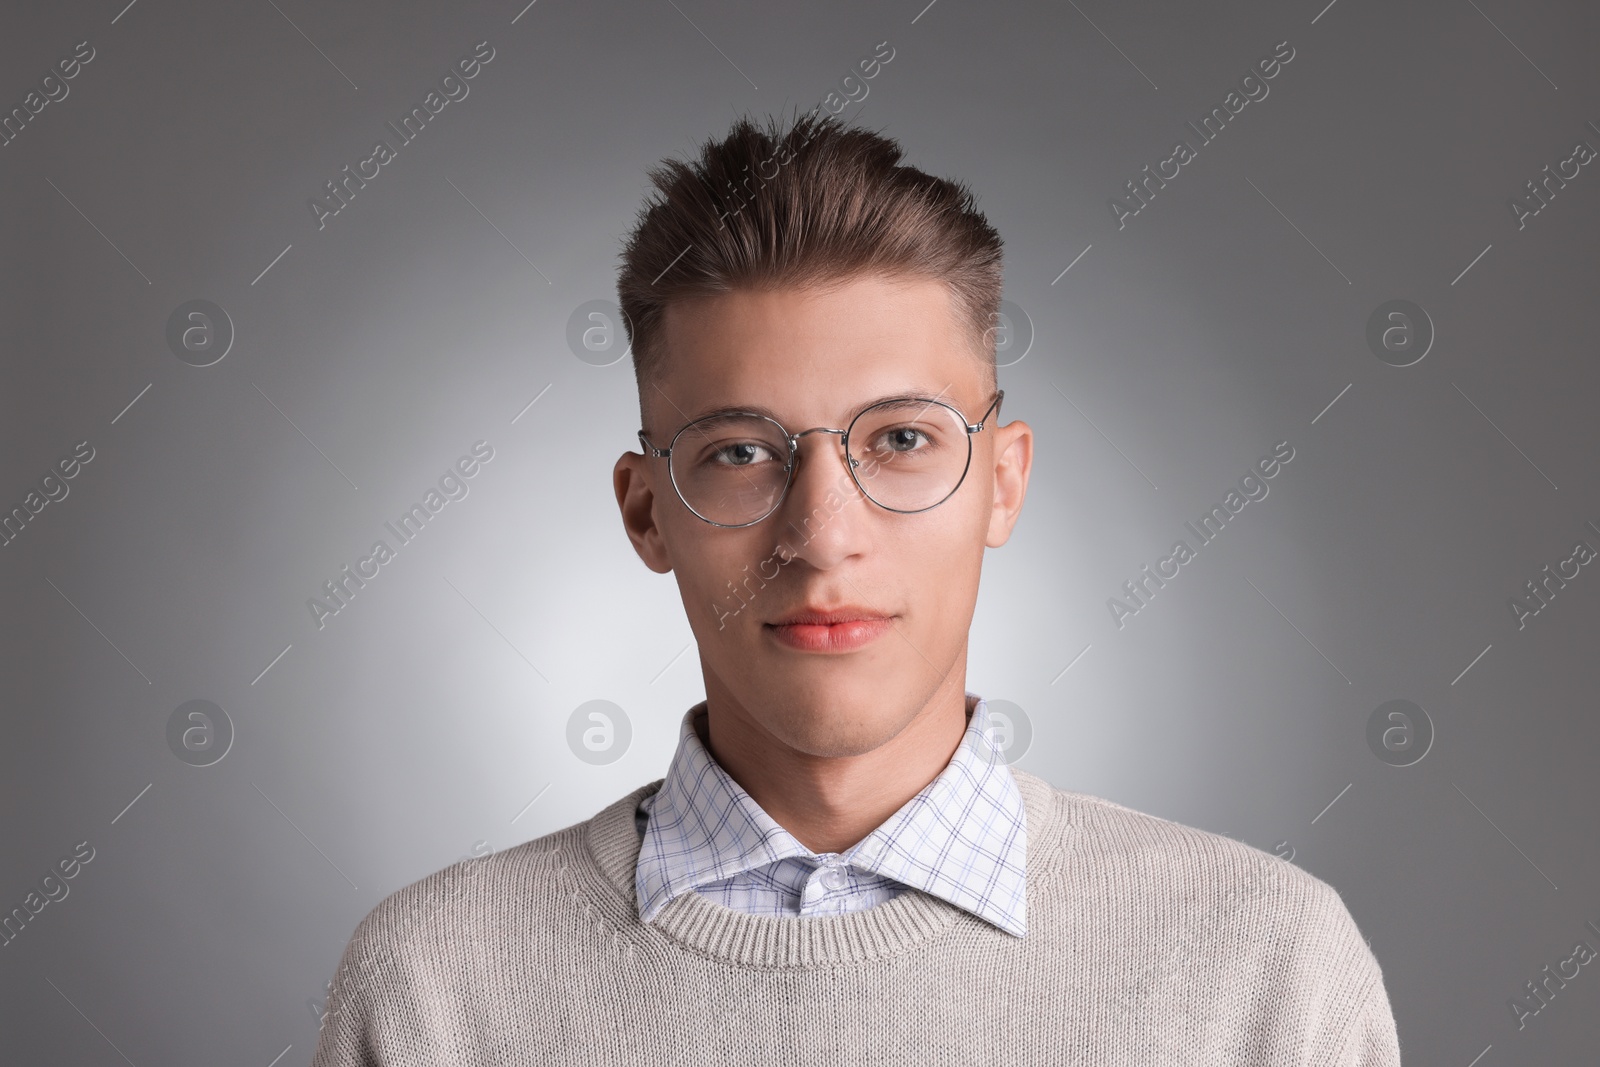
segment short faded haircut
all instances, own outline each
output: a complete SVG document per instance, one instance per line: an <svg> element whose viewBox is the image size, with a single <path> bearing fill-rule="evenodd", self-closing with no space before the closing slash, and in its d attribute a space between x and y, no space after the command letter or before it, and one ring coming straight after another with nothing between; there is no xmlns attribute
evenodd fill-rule
<svg viewBox="0 0 1600 1067"><path fill-rule="evenodd" d="M648 173L658 195L647 200L622 251L617 292L631 346L643 418L646 393L660 377L666 354L662 329L664 309L674 299L753 288L825 288L862 273L942 281L951 292L958 317L964 321L991 392L996 384L995 335L1002 289L1002 240L976 206L969 187L900 163L904 151L896 141L814 111L796 119L785 131L770 117L766 130L741 117L722 141L707 140L695 162L666 159Z"/></svg>

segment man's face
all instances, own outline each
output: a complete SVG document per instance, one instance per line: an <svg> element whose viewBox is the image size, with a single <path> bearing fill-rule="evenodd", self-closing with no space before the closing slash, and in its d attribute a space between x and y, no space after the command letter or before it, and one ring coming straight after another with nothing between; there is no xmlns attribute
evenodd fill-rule
<svg viewBox="0 0 1600 1067"><path fill-rule="evenodd" d="M985 547L1004 544L1019 513L1031 458L1031 434L1023 422L1001 427L992 413L983 431L971 436L972 462L958 490L937 507L915 514L892 513L864 497L848 473L838 433L802 436L791 485L776 512L742 529L713 526L689 511L670 485L666 460L630 452L619 459L613 480L629 534L647 566L675 573L690 625L698 644L709 697L722 716L773 743L816 756L856 756L889 742L932 702L963 691L967 641ZM647 437L661 449L684 424L716 408L765 408L792 434L817 426L844 429L865 405L883 397L909 394L943 399L974 423L995 398L947 287L931 279L893 280L863 274L828 291L791 289L714 294L668 305L663 322L668 354L663 378L644 400ZM773 626L801 611L844 606L888 619L874 638L843 651L797 646ZM677 442L687 454L688 433Z"/></svg>

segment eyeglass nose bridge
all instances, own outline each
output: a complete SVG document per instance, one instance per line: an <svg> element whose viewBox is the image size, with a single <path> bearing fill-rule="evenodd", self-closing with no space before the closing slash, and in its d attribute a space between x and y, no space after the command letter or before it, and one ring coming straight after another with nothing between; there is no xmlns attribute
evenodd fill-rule
<svg viewBox="0 0 1600 1067"><path fill-rule="evenodd" d="M798 454L798 443L800 438L815 433L825 433L841 435L841 442L847 462L852 469L859 466L859 461L849 454L848 444L849 430L844 429L821 427L815 427L795 433L786 433L790 444L790 455L787 470L791 476L788 482L792 482L793 471ZM789 485L786 481L785 494Z"/></svg>

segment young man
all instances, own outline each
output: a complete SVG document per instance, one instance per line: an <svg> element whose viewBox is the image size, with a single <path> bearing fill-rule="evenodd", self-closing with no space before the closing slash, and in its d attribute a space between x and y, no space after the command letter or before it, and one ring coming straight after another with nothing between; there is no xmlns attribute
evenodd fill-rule
<svg viewBox="0 0 1600 1067"><path fill-rule="evenodd" d="M632 547L652 571L674 574L698 646L707 697L685 713L669 772L572 827L438 872L385 898L357 927L335 981L313 1067L444 1064L1221 1064L1390 1067L1399 1063L1397 1035L1378 964L1334 889L1297 867L1242 843L1060 788L1006 763L991 734L986 702L965 688L967 644L984 550L1004 545L1020 515L1034 454L1030 427L1000 421L992 333L1001 291L1001 243L964 187L901 164L899 147L878 135L809 116L784 129L740 123L691 166L671 161L651 174L662 196L645 209L625 250L619 286L640 385L642 451L621 456L613 488Z"/></svg>

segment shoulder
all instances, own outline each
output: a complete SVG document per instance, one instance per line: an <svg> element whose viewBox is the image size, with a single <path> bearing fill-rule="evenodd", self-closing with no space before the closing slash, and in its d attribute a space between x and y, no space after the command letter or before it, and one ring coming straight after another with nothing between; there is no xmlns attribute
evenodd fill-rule
<svg viewBox="0 0 1600 1067"><path fill-rule="evenodd" d="M1178 1003L1205 1017L1248 1019L1252 1052L1238 1061L1275 1062L1271 1048L1300 1048L1300 1062L1399 1065L1398 1038L1379 963L1337 890L1330 883L1291 862L1234 839L1137 810L1094 795L1057 788L1040 778L1012 769L1040 815L1037 838L1029 824L1029 937L1040 932L1048 952L1117 961L1101 971L1107 1004L1123 1018L1162 1013Z"/></svg>
<svg viewBox="0 0 1600 1067"><path fill-rule="evenodd" d="M1148 922L1179 928L1207 930L1296 956L1376 967L1368 946L1335 887L1298 865L1236 839L1141 811L1095 795L1059 788L1035 775L1012 768L1022 788L1033 791L1049 809L1036 836L1029 826L1029 853L1037 851L1039 887L1044 896L1071 895L1078 905L1135 912Z"/></svg>

